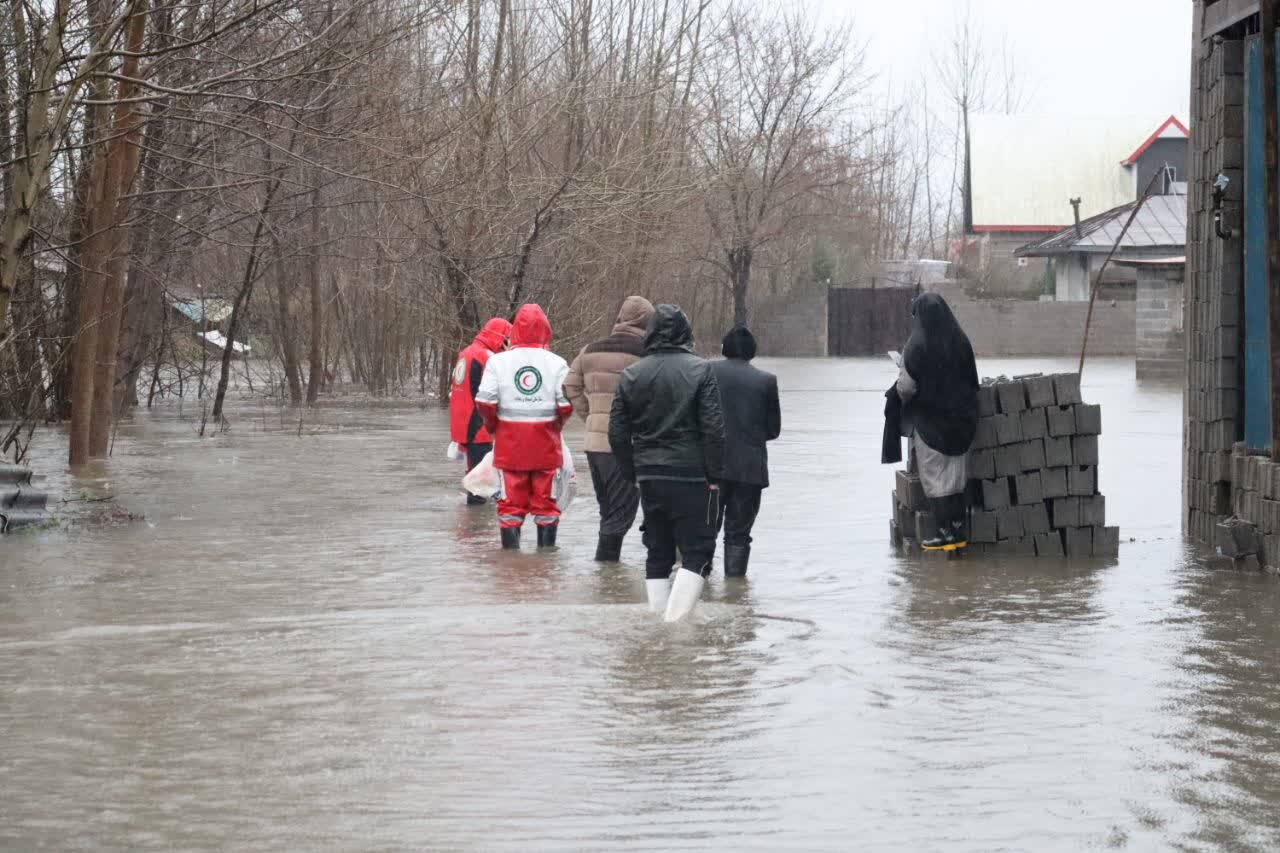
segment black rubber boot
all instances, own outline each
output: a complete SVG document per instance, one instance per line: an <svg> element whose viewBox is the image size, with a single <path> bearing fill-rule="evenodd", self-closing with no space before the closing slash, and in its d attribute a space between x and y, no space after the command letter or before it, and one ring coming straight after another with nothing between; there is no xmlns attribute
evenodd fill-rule
<svg viewBox="0 0 1280 853"><path fill-rule="evenodd" d="M551 548L556 547L557 525L553 524L552 525L540 526L537 529L537 544L539 548Z"/></svg>
<svg viewBox="0 0 1280 853"><path fill-rule="evenodd" d="M467 494L466 501L467 506L482 506L487 504L487 500L481 496L471 494Z"/></svg>
<svg viewBox="0 0 1280 853"><path fill-rule="evenodd" d="M937 527L933 536L920 542L921 547L927 550L943 550L952 540L952 533L950 512L951 504L949 498L930 498L929 503L934 514Z"/></svg>
<svg viewBox="0 0 1280 853"><path fill-rule="evenodd" d="M750 546L725 544L724 549L724 577L746 577L750 554Z"/></svg>
<svg viewBox="0 0 1280 853"><path fill-rule="evenodd" d="M621 551L623 540L622 536L600 534L595 558L595 562L612 563L620 562Z"/></svg>
<svg viewBox="0 0 1280 853"><path fill-rule="evenodd" d="M501 534L502 548L505 550L518 550L520 547L521 533L521 528L515 527L504 527L500 529Z"/></svg>

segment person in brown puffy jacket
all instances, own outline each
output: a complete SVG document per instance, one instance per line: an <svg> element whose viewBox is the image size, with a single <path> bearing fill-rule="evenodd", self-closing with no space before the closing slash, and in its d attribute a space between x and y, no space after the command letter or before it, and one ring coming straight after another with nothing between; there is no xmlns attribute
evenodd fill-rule
<svg viewBox="0 0 1280 853"><path fill-rule="evenodd" d="M622 544L636 517L640 500L638 487L622 474L609 445L609 416L615 390L623 371L643 356L645 335L654 311L653 305L642 296L630 296L623 303L610 335L585 347L571 365L564 389L576 412L586 420L585 450L599 507L600 523L596 561L616 562L620 559Z"/></svg>

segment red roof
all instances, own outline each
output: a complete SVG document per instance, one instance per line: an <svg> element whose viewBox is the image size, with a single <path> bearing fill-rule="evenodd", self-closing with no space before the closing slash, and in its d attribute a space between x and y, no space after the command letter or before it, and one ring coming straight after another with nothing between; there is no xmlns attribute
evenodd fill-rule
<svg viewBox="0 0 1280 853"><path fill-rule="evenodd" d="M1122 165L1128 166L1132 165L1170 128L1176 128L1185 137L1189 137L1189 129L1175 116L1171 115L1167 120L1160 125L1129 157L1122 161Z"/></svg>

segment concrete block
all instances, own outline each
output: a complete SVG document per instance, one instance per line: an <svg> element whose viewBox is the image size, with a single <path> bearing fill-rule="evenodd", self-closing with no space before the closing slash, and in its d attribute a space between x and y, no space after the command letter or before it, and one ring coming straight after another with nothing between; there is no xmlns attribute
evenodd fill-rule
<svg viewBox="0 0 1280 853"><path fill-rule="evenodd" d="M1093 529L1089 527L1071 527L1064 530L1065 550L1067 558L1085 558L1093 556Z"/></svg>
<svg viewBox="0 0 1280 853"><path fill-rule="evenodd" d="M930 511L924 511L915 513L914 522L915 537L919 542L936 536L938 532L938 528L934 514Z"/></svg>
<svg viewBox="0 0 1280 853"><path fill-rule="evenodd" d="M1021 422L1019 414L1001 414L994 417L998 444L1003 445L1017 444L1023 440L1021 429Z"/></svg>
<svg viewBox="0 0 1280 853"><path fill-rule="evenodd" d="M998 382L996 388L1000 412L1008 414L1018 414L1027 408L1027 396L1026 389L1022 381L1018 380Z"/></svg>
<svg viewBox="0 0 1280 853"><path fill-rule="evenodd" d="M1045 408L1031 408L1021 413L1021 431L1025 440L1042 439L1048 436L1048 428L1046 412Z"/></svg>
<svg viewBox="0 0 1280 853"><path fill-rule="evenodd" d="M974 543L993 543L998 540L997 529L997 517L995 512L976 509L971 513L969 542Z"/></svg>
<svg viewBox="0 0 1280 853"><path fill-rule="evenodd" d="M1019 506L1019 512L1021 517L1024 534L1028 536L1040 535L1050 532L1051 527L1046 504L1042 501L1034 504Z"/></svg>
<svg viewBox="0 0 1280 853"><path fill-rule="evenodd" d="M1007 478L1000 477L995 479L982 481L983 507L987 510L999 510L1011 505L1009 482Z"/></svg>
<svg viewBox="0 0 1280 853"><path fill-rule="evenodd" d="M1046 408L1053 405L1057 401L1055 396L1053 376L1026 377L1023 381L1027 391L1027 397L1029 408Z"/></svg>
<svg viewBox="0 0 1280 853"><path fill-rule="evenodd" d="M1093 548L1093 556L1099 558L1119 558L1120 532L1118 527L1111 527L1099 526L1094 528L1092 532Z"/></svg>
<svg viewBox="0 0 1280 853"><path fill-rule="evenodd" d="M1047 468L1041 472L1042 494L1045 499L1064 498L1070 496L1068 469L1064 468Z"/></svg>
<svg viewBox="0 0 1280 853"><path fill-rule="evenodd" d="M1093 466L1099 463L1098 447L1098 436L1092 435L1077 436L1072 439L1073 457L1073 463L1077 466Z"/></svg>
<svg viewBox="0 0 1280 853"><path fill-rule="evenodd" d="M898 548L902 547L904 543L904 539L896 519L890 521L889 528L889 535L891 547Z"/></svg>
<svg viewBox="0 0 1280 853"><path fill-rule="evenodd" d="M1101 407L1097 405L1079 404L1074 407L1075 431L1077 435L1099 435L1102 429L1101 418Z"/></svg>
<svg viewBox="0 0 1280 853"><path fill-rule="evenodd" d="M994 448L999 444L997 434L996 424L993 417L984 417L979 419L974 441L972 447L982 449Z"/></svg>
<svg viewBox="0 0 1280 853"><path fill-rule="evenodd" d="M1096 468L1089 466L1074 466L1068 469L1068 495L1077 497L1092 496L1097 492Z"/></svg>
<svg viewBox="0 0 1280 853"><path fill-rule="evenodd" d="M1043 558L1061 558L1065 556L1062 534L1057 530L1035 536L1036 555Z"/></svg>
<svg viewBox="0 0 1280 853"><path fill-rule="evenodd" d="M1059 406L1067 406L1083 402L1081 397L1080 386L1080 375L1076 372L1066 374L1058 374L1053 377L1056 401Z"/></svg>
<svg viewBox="0 0 1280 853"><path fill-rule="evenodd" d="M1075 417L1073 407L1055 407L1047 409L1048 429L1049 435L1053 437L1071 436L1075 434Z"/></svg>
<svg viewBox="0 0 1280 853"><path fill-rule="evenodd" d="M1034 540L1024 537L1007 540L1003 540L993 545L987 546L990 554L1002 557L1012 557L1035 556Z"/></svg>
<svg viewBox="0 0 1280 853"><path fill-rule="evenodd" d="M1021 462L1021 445L1000 446L994 450L994 457L995 477L1008 477L1016 475L1022 471Z"/></svg>
<svg viewBox="0 0 1280 853"><path fill-rule="evenodd" d="M1074 460L1071 437L1064 436L1056 438L1051 437L1045 440L1045 461L1046 467L1055 468L1065 468L1071 466Z"/></svg>
<svg viewBox="0 0 1280 853"><path fill-rule="evenodd" d="M971 450L968 455L967 468L967 474L970 479L990 479L996 477L995 458L995 451L987 449Z"/></svg>
<svg viewBox="0 0 1280 853"><path fill-rule="evenodd" d="M997 534L999 539L1004 540L1020 538L1024 535L1021 513L1017 507L1007 507L996 512L997 524Z"/></svg>
<svg viewBox="0 0 1280 853"><path fill-rule="evenodd" d="M1256 554L1260 549L1260 541L1256 526L1242 519L1231 517L1216 525L1213 542L1219 554L1234 559L1249 554Z"/></svg>
<svg viewBox="0 0 1280 853"><path fill-rule="evenodd" d="M927 501L920 478L903 470L896 470L895 475L895 490L899 501L912 511L924 510L928 509Z"/></svg>
<svg viewBox="0 0 1280 853"><path fill-rule="evenodd" d="M1079 498L1075 497L1052 499L1052 523L1053 527L1061 529L1071 528L1079 526L1080 520L1080 511Z"/></svg>
<svg viewBox="0 0 1280 853"><path fill-rule="evenodd" d="M1101 527L1105 525L1106 521L1105 514L1105 495L1094 495L1087 497L1081 497L1080 502L1080 525L1085 526Z"/></svg>
<svg viewBox="0 0 1280 853"><path fill-rule="evenodd" d="M988 417L997 414L998 410L998 403L996 391L994 385L983 385L979 387L977 400L978 404L978 413L980 417Z"/></svg>
<svg viewBox="0 0 1280 853"><path fill-rule="evenodd" d="M1020 470L1024 472L1039 471L1045 467L1045 444L1042 438L1030 441L1025 441L1019 447Z"/></svg>
<svg viewBox="0 0 1280 853"><path fill-rule="evenodd" d="M1037 503L1042 503L1044 499L1042 485L1041 472L1038 470L1027 473L1019 474L1014 479L1013 502L1021 505Z"/></svg>

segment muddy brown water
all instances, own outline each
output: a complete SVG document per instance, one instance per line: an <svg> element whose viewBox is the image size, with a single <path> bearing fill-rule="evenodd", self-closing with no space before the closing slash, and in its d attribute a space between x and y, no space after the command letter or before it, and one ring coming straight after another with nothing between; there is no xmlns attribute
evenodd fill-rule
<svg viewBox="0 0 1280 853"><path fill-rule="evenodd" d="M887 361L769 362L781 377L785 415L749 581L726 583L717 571L693 623L666 627L645 612L641 549L633 535L617 568L592 564L595 510L586 477L555 554L499 554L491 512L466 510L455 491L459 469L443 460L445 415L408 406L324 408L303 427L242 403L230 433L202 440L173 407L137 415L121 426L111 462L75 480L62 471L63 436L42 433L32 462L59 495L108 494L147 517L145 524L37 532L0 541L0 849L228 850L593 849L1275 849L1280 842L1280 587L1268 577L1209 570L1179 539L1180 391L1135 384L1131 362L1094 362L1085 373L1085 397L1104 406L1101 484L1124 538L1119 562L945 561L898 556L886 545L891 471L878 463L882 392L894 375ZM1066 362L984 361L984 374L1067 368Z"/></svg>

